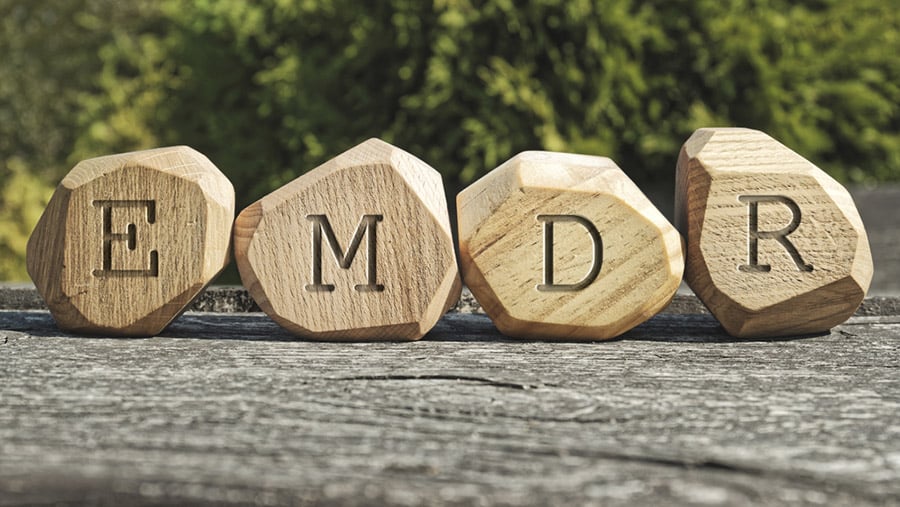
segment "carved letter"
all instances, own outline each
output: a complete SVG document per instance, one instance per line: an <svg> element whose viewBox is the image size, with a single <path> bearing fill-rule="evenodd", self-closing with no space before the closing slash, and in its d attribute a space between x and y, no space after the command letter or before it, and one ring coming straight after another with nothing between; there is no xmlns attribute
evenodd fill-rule
<svg viewBox="0 0 900 507"><path fill-rule="evenodd" d="M360 246L363 236L367 236L367 284L354 285L354 289L360 292L380 292L384 290L384 285L377 284L376 259L376 224L384 219L382 215L363 215L345 255L342 251L326 215L307 215L307 219L313 222L312 235L312 283L305 286L305 290L311 292L334 291L336 287L332 284L323 284L322 279L322 237L323 231L336 261L341 269L349 269L354 258Z"/></svg>
<svg viewBox="0 0 900 507"><path fill-rule="evenodd" d="M813 266L804 262L798 250L787 237L799 227L801 219L801 211L796 202L786 196L768 195L747 195L738 197L740 202L747 203L749 208L748 221L748 264L738 266L739 270L745 272L771 272L771 265L758 263L758 243L760 239L774 239L784 247L794 262L798 270L805 272L813 272ZM759 202L781 203L789 208L792 214L791 222L782 229L775 231L759 231L758 226Z"/></svg>
<svg viewBox="0 0 900 507"><path fill-rule="evenodd" d="M112 217L114 208L146 208L146 220L148 224L154 224L156 219L156 205L154 200L93 200L93 205L101 209L102 215L103 245L103 252L102 269L96 269L92 272L95 277L157 277L159 272L158 250L150 250L149 255L149 267L145 269L113 269L112 242L117 241L125 241L128 249L134 251L137 247L137 226L133 223L128 224L124 233L113 232Z"/></svg>
<svg viewBox="0 0 900 507"><path fill-rule="evenodd" d="M600 271L602 263L602 241L599 233L593 223L583 217L575 215L539 215L535 218L543 224L543 238L544 260L543 283L536 286L537 291L548 292L568 292L582 290L595 280ZM579 282L568 284L560 284L554 283L553 266L553 227L555 222L576 222L586 229L591 238L593 246L593 255L592 262L589 272Z"/></svg>

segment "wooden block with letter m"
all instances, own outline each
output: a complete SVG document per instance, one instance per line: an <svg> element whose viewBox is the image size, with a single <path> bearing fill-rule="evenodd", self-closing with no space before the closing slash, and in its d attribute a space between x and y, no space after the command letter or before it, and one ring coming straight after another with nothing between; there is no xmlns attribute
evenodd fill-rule
<svg viewBox="0 0 900 507"><path fill-rule="evenodd" d="M80 162L60 183L30 238L27 249L27 265L29 273L60 328L81 333L145 336L157 334L188 305L228 262L231 228L234 215L234 190L228 179L203 155L189 147L179 146L98 157Z"/></svg>
<svg viewBox="0 0 900 507"><path fill-rule="evenodd" d="M822 332L848 319L863 301L874 271L866 233L852 198L846 189L816 166L763 132L737 128L709 128L696 131L683 145L677 166L676 223L687 240L686 281L730 334L740 337L762 337Z"/></svg>
<svg viewBox="0 0 900 507"><path fill-rule="evenodd" d="M415 156L378 139L371 139L345 152L269 194L242 211L236 220L234 235L235 255L243 282L261 308L286 329L304 338L328 340L413 340L423 337L459 298L461 286L451 234L447 205L440 174Z"/></svg>

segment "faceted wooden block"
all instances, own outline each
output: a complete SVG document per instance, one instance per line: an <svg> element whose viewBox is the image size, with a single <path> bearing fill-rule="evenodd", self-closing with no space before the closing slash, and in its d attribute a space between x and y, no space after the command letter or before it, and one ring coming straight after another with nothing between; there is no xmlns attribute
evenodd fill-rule
<svg viewBox="0 0 900 507"><path fill-rule="evenodd" d="M461 286L452 240L446 199L439 173L413 155L377 139L369 139L280 188L243 210L236 219L234 235L235 254L242 280L260 307L283 327L302 337L326 340L412 340L422 338L459 299Z"/></svg>
<svg viewBox="0 0 900 507"><path fill-rule="evenodd" d="M668 304L679 286L684 266L681 236L610 158L548 152L527 152L517 155L461 192L457 197L461 266L466 284L502 333L518 338L603 340L618 336L656 314Z"/></svg>
<svg viewBox="0 0 900 507"><path fill-rule="evenodd" d="M180 146L113 155L85 160L74 167L57 188L30 238L27 248L27 269L60 328L80 333L140 336L156 335L186 307L228 262L231 227L234 214L234 190L228 179L203 155L188 147Z"/></svg>
<svg viewBox="0 0 900 507"><path fill-rule="evenodd" d="M873 266L866 233L856 208L847 190L817 167L763 132L736 127L697 130L682 147L677 167L676 224L687 240L686 281L730 334L740 337L762 337L822 332L848 319L862 301L872 278Z"/></svg>

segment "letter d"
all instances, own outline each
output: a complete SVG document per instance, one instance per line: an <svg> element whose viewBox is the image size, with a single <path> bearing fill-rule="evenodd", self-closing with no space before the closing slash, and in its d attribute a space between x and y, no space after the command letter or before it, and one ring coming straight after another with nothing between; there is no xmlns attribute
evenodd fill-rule
<svg viewBox="0 0 900 507"><path fill-rule="evenodd" d="M537 290L543 292L572 292L582 290L594 281L600 272L602 263L602 241L599 233L593 223L583 217L575 215L539 215L535 218L543 224L544 269L543 274L543 283L536 286ZM553 231L555 222L575 222L584 227L590 236L593 246L592 264L589 271L582 279L575 283L565 284L554 283L553 264Z"/></svg>

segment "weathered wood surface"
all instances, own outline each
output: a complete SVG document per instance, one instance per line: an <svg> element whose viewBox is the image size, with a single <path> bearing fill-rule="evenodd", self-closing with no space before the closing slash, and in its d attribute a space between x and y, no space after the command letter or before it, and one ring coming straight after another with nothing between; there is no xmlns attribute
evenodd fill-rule
<svg viewBox="0 0 900 507"><path fill-rule="evenodd" d="M869 316L857 316L827 334L796 339L752 341L729 338L708 314L663 313L614 341L598 343L518 342L503 339L483 314L451 313L423 341L408 343L322 343L298 341L261 313L189 313L179 318L162 336L148 339L83 338L60 333L45 310L0 310L0 505L211 505L215 504L430 505L725 504L900 505L900 319L895 298L867 301ZM689 310L692 298L680 296L675 304Z"/></svg>
<svg viewBox="0 0 900 507"><path fill-rule="evenodd" d="M876 271L868 294L893 295L900 293L900 226L900 206L896 206L900 199L900 185L884 185L874 188L851 188L851 192L865 224L871 247L875 270Z"/></svg>

